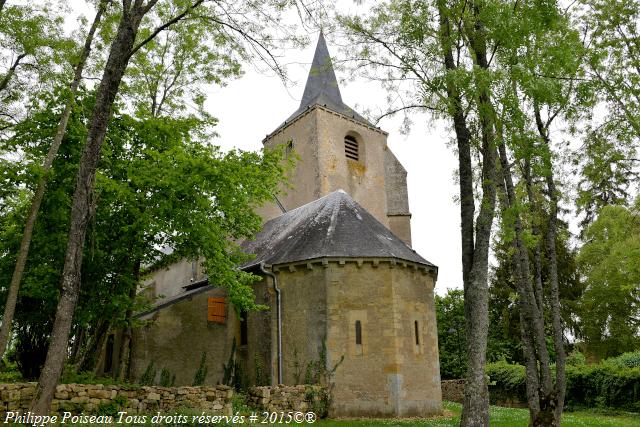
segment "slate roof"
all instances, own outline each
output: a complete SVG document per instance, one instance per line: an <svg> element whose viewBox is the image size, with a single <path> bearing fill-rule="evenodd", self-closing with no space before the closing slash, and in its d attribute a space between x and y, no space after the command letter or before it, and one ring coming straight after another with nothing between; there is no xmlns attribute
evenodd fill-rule
<svg viewBox="0 0 640 427"><path fill-rule="evenodd" d="M341 189L284 214L267 222L253 241L246 241L241 245L244 251L256 255L255 259L247 262L240 267L246 270L258 266L261 262L272 265L308 260L326 257L337 258L394 258L413 262L432 267L436 267L423 258L397 237Z"/></svg>
<svg viewBox="0 0 640 427"><path fill-rule="evenodd" d="M366 119L360 115L342 101L338 82L333 68L331 59L323 33L321 31L318 41L301 102L299 108L283 123L276 130L281 128L292 121L307 110L317 104L336 112L344 115L369 126L375 126Z"/></svg>

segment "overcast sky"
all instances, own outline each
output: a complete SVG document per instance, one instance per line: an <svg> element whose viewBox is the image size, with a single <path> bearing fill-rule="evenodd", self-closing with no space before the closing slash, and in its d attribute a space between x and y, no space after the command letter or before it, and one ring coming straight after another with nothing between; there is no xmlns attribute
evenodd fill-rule
<svg viewBox="0 0 640 427"><path fill-rule="evenodd" d="M426 116L415 115L409 136L400 134L401 119L384 119L378 125L388 133L388 145L407 170L410 209L412 214L412 237L414 249L425 258L440 267L436 290L441 295L447 288L462 287L459 206L453 199L459 190L453 179L457 163L454 153L446 146L450 137L442 125L428 126ZM305 50L288 52L281 62L287 65L287 73L296 86L287 87L274 75L264 75L247 66L245 76L229 83L227 87L211 89L207 105L210 113L220 120L218 144L225 148L235 147L247 150L259 150L262 146L261 141L298 108L318 37L318 33L310 35L312 42ZM360 113L368 109L373 111L386 109L386 94L378 83L358 80L351 82L345 81L344 71L336 70L343 101ZM339 50L328 37L327 44L335 63L341 59Z"/></svg>

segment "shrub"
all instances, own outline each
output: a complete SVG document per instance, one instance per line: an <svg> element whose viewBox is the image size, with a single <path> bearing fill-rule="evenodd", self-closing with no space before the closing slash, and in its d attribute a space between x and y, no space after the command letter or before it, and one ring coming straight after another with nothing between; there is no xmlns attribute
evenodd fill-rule
<svg viewBox="0 0 640 427"><path fill-rule="evenodd" d="M621 367L606 363L594 365L572 366L567 366L567 394L566 403L569 408L573 406L580 407L605 407L636 411L640 411L640 367L633 368Z"/></svg>
<svg viewBox="0 0 640 427"><path fill-rule="evenodd" d="M487 364L485 371L489 378L490 401L494 404L499 403L510 402L516 400L523 402L527 402L526 389L526 372L523 366L516 364L510 364L505 361L500 361Z"/></svg>
<svg viewBox="0 0 640 427"><path fill-rule="evenodd" d="M585 365L586 363L586 358L583 353L579 352L580 351L575 350L568 355L566 359L566 364L569 366L578 366Z"/></svg>
<svg viewBox="0 0 640 427"><path fill-rule="evenodd" d="M604 363L607 364L622 368L636 368L640 367L640 350L635 352L630 352L624 353L616 357L607 359Z"/></svg>
<svg viewBox="0 0 640 427"><path fill-rule="evenodd" d="M567 384L565 405L568 410L584 407L613 408L631 411L640 411L640 367L629 367L607 362L594 365L567 365L566 372L566 378ZM489 377L489 388L491 404L519 401L523 403L527 401L526 390L526 375L524 366L511 364L503 361L487 364L486 372Z"/></svg>

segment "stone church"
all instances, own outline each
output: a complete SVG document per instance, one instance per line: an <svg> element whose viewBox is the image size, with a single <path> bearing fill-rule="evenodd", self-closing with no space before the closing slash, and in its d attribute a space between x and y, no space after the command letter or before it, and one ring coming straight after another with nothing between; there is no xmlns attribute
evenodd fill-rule
<svg viewBox="0 0 640 427"><path fill-rule="evenodd" d="M269 307L266 311L248 313L241 321L213 280L204 276L198 264L184 261L155 272L147 282L145 292L159 298L152 310L139 316L149 323L135 331L132 341L132 378L139 379L152 363L159 379L161 369L175 377L175 385L191 385L196 371L203 361L207 368L205 384L215 384L223 381L223 367L233 356L250 384L297 384L309 379L320 364L331 373L324 378L330 382L333 396L331 414L335 416L420 416L442 411L434 297L437 268L412 250L406 172L387 145L387 134L343 103L324 37L321 33L299 108L262 141L267 148L282 144L299 157L290 180L294 187L258 211L265 222L262 230L253 241L244 242L241 247L256 258L239 267L262 278L254 284L256 301ZM111 370L119 361L107 357Z"/></svg>

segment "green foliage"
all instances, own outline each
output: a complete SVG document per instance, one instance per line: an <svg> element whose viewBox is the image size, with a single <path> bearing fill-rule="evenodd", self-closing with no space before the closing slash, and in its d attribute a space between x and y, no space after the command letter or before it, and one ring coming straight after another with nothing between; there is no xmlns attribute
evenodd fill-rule
<svg viewBox="0 0 640 427"><path fill-rule="evenodd" d="M117 396L112 402L108 403L103 403L99 404L96 410L96 415L107 415L111 416L116 417L120 411L127 407L128 401L125 397L121 396Z"/></svg>
<svg viewBox="0 0 640 427"><path fill-rule="evenodd" d="M260 358L257 353L254 357L255 377L255 386L261 386L268 385L268 381L264 370L264 366L261 358Z"/></svg>
<svg viewBox="0 0 640 427"><path fill-rule="evenodd" d="M567 365L574 366L581 366L586 364L586 358L582 352L575 350L574 351L567 355L566 362Z"/></svg>
<svg viewBox="0 0 640 427"><path fill-rule="evenodd" d="M504 361L500 361L487 364L485 370L489 378L489 389L491 402L495 404L509 401L515 398L521 402L526 402L526 375L524 366L508 363Z"/></svg>
<svg viewBox="0 0 640 427"><path fill-rule="evenodd" d="M592 365L567 365L566 377L567 381L566 398L566 405L568 410L583 407L614 408L631 411L640 411L640 367L631 368L606 362ZM486 372L490 379L490 398L493 403L516 402L526 402L526 375L524 366L503 362L487 363Z"/></svg>
<svg viewBox="0 0 640 427"><path fill-rule="evenodd" d="M617 408L631 411L640 412L640 368L616 367L605 363L595 365L567 366L567 395L566 404L568 408L575 407L592 407Z"/></svg>
<svg viewBox="0 0 640 427"><path fill-rule="evenodd" d="M154 367L154 363L152 360L148 365L143 374L140 378L139 383L141 385L148 385L146 386L153 385L153 384L155 380L156 373L156 369Z"/></svg>
<svg viewBox="0 0 640 427"><path fill-rule="evenodd" d="M223 373L222 384L229 386L234 386L234 376L236 369L237 363L235 359L236 354L236 341L235 336L232 341L232 344L230 353L229 358L226 364L223 364Z"/></svg>
<svg viewBox="0 0 640 427"><path fill-rule="evenodd" d="M67 73L73 58L74 43L65 36L63 28L65 11L56 4L49 2L9 2L0 12L0 55L2 59L0 73L0 139L9 136L11 129L27 115L32 107L30 103L35 100L37 95L52 90L56 83L61 80L68 81Z"/></svg>
<svg viewBox="0 0 640 427"><path fill-rule="evenodd" d="M619 356L612 358L607 359L604 363L610 365L615 366L619 368L640 368L640 351L633 352L624 353Z"/></svg>
<svg viewBox="0 0 640 427"><path fill-rule="evenodd" d="M201 359L198 369L196 371L192 385L195 386L200 386L204 385L208 369L206 365L206 352L202 352Z"/></svg>
<svg viewBox="0 0 640 427"><path fill-rule="evenodd" d="M173 386L175 382L175 374L172 376L170 371L168 369L164 368L161 370L160 381L159 385L163 387L173 387Z"/></svg>
<svg viewBox="0 0 640 427"><path fill-rule="evenodd" d="M149 118L141 120L116 112L111 121L96 178L96 209L87 231L82 278L82 290L72 325L80 341L77 348L95 354L90 347L104 327L138 326L140 321L128 326L127 311L142 311L150 303L141 295L131 299L131 292L141 279L140 265L156 265L175 258L206 259L204 266L209 277L217 277L216 286L226 286L231 303L238 309L258 309L250 285L256 276L237 270L236 266L248 258L235 243L251 236L260 228L260 220L253 209L273 196L287 166L279 150L260 153L233 151L225 153L218 148L198 139L203 124L195 119ZM70 206L79 159L86 134L86 118L90 113L93 100L88 94L81 94L70 119L68 129L54 164L36 225L15 316L18 364L25 378L36 379L43 362L56 308L69 224ZM0 282L9 284L28 206L28 197L35 188L40 174L40 164L57 125L57 113L63 98L56 92L41 100L47 107L34 111L30 118L16 126L12 137L0 143L0 152L23 152L22 161L0 161L0 176L3 182L0 208ZM172 258L157 249L168 246L174 249Z"/></svg>
<svg viewBox="0 0 640 427"><path fill-rule="evenodd" d="M640 346L640 278L640 219L639 214L640 198L633 209L620 206L607 206L602 209L597 219L585 232L585 242L580 251L578 259L581 272L585 279L586 289L578 311L582 326L582 335L587 345L587 352L601 358L615 356L621 353L637 350Z"/></svg>
<svg viewBox="0 0 640 427"><path fill-rule="evenodd" d="M440 361L440 372L442 379L451 379L462 378L465 376L467 367L466 350L466 332L464 312L464 295L463 290L449 289L445 296L436 295L435 300L438 334L438 342Z"/></svg>

